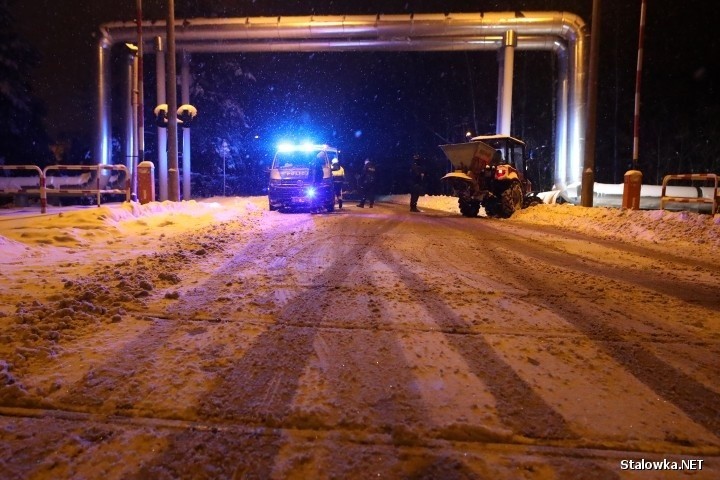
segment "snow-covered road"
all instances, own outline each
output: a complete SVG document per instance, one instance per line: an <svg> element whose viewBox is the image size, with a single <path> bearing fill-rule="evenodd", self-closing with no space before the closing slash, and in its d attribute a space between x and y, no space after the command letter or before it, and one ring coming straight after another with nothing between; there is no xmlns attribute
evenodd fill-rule
<svg viewBox="0 0 720 480"><path fill-rule="evenodd" d="M639 239L634 243L536 223L521 217L507 221L464 218L453 212L425 208L424 214L407 213L407 204L379 203L374 209L352 207L328 215L267 213L260 202L236 215L137 219L131 235L125 218L106 230L108 211L55 233L52 252L31 246L3 263L0 316L0 467L7 478L586 478L677 478L677 472L622 470L622 460L704 460L692 478L720 478L720 266L708 258ZM9 248L40 235L25 223L0 231Z"/></svg>

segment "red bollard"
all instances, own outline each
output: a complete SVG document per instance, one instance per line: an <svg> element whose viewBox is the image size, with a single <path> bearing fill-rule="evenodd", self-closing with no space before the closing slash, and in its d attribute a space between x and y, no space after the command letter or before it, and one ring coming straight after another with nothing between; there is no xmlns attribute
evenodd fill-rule
<svg viewBox="0 0 720 480"><path fill-rule="evenodd" d="M144 204L155 201L154 164L150 161L147 160L140 163L137 167L138 199L139 203Z"/></svg>
<svg viewBox="0 0 720 480"><path fill-rule="evenodd" d="M624 178L624 183L622 203L622 208L627 209L638 210L640 207L640 197L642 181L642 173L637 170L630 170L625 173Z"/></svg>

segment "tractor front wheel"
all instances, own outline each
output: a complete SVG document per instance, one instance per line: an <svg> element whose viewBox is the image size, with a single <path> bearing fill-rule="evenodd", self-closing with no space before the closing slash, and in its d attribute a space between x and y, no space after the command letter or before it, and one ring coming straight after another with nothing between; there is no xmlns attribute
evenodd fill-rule
<svg viewBox="0 0 720 480"><path fill-rule="evenodd" d="M459 199L459 208L462 215L468 217L475 217L479 214L480 204L477 200L467 200Z"/></svg>

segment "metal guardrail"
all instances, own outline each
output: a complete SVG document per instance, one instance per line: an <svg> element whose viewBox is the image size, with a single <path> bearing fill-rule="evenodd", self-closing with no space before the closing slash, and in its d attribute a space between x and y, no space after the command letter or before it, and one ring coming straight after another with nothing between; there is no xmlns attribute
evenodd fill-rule
<svg viewBox="0 0 720 480"><path fill-rule="evenodd" d="M97 199L97 206L100 206L102 194L124 194L127 202L131 199L131 189L130 176L127 168L123 165L99 165L51 165L42 170L38 167L33 165L0 165L0 170L24 170L36 172L38 176L12 177L0 177L0 195L40 195L41 214L46 212L48 195L71 196L95 195ZM53 175L49 172L64 172L67 171L82 171L82 174L69 176Z"/></svg>
<svg viewBox="0 0 720 480"><path fill-rule="evenodd" d="M712 213L720 213L719 207L720 201L718 194L718 176L715 174L678 174L674 175L667 175L663 178L661 195L660 208L665 209L665 203L707 203L712 204ZM712 194L712 199L704 196L690 197L666 196L667 184L672 180L680 180L703 181L714 180L714 186Z"/></svg>
<svg viewBox="0 0 720 480"><path fill-rule="evenodd" d="M0 177L0 195L40 195L41 199L41 213L46 213L46 203L42 200L43 196L42 193L45 188L45 176L42 170L38 166L32 165L0 165L0 170L11 171L9 170L24 171L31 171L37 173L37 177L33 176L11 177Z"/></svg>

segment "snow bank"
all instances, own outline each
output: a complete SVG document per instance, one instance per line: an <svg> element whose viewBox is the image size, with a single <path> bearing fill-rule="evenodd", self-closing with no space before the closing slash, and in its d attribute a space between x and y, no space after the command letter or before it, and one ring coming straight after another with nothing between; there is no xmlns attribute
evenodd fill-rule
<svg viewBox="0 0 720 480"><path fill-rule="evenodd" d="M683 211L679 212L663 210L628 210L606 207L583 207L570 204L552 204L533 207L516 212L511 218L498 221L522 223L552 226L603 238L609 238L634 243L640 240L655 243L672 243L680 245L692 245L698 247L720 248L720 214L712 215ZM418 204L421 208L444 211L459 214L457 198L445 196L426 196L420 197ZM409 205L409 195L381 196L381 200L399 204Z"/></svg>

